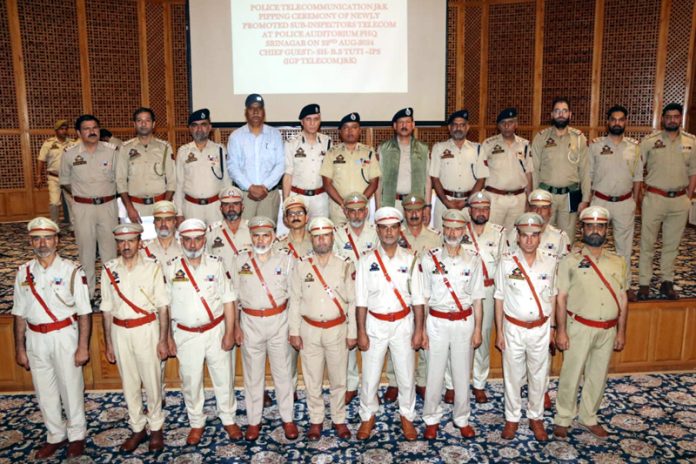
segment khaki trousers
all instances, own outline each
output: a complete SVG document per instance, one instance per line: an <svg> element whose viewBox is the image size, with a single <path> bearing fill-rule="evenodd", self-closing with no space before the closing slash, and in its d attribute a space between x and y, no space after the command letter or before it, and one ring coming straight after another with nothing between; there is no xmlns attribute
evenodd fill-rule
<svg viewBox="0 0 696 464"><path fill-rule="evenodd" d="M514 223L518 216L524 213L526 205L526 195L524 192L516 195L500 195L486 190L491 199L489 222L503 226L508 232L514 228Z"/></svg>
<svg viewBox="0 0 696 464"><path fill-rule="evenodd" d="M635 202L632 198L619 202L610 202L594 197L590 204L604 207L610 212L612 229L616 252L619 256L623 257L626 263L627 272L626 281L626 287L629 288L631 281L631 258L635 225L635 212L636 206Z"/></svg>
<svg viewBox="0 0 696 464"><path fill-rule="evenodd" d="M164 414L162 408L162 374L161 363L157 353L157 346L159 339L159 323L157 320L139 327L126 328L113 324L111 335L129 416L129 425L134 433L142 431L147 424L151 432L161 430L164 423ZM143 412L141 383L147 396L148 410L147 417Z"/></svg>
<svg viewBox="0 0 696 464"><path fill-rule="evenodd" d="M116 257L116 245L112 230L118 223L118 213L116 200L100 205L85 204L73 202L74 229L78 250L80 263L83 267L87 278L90 298L94 297L96 281L96 258L98 245L100 259L103 264Z"/></svg>
<svg viewBox="0 0 696 464"><path fill-rule="evenodd" d="M277 223L280 203L280 189L275 189L277 190L270 191L264 199L260 201L256 201L249 198L247 192L243 192L243 202L244 210L241 216L245 219L249 219L255 216L262 216L270 218Z"/></svg>
<svg viewBox="0 0 696 464"><path fill-rule="evenodd" d="M187 201L189 200L183 199L183 216L187 219L194 218L202 220L208 225L223 219L223 217L220 211L220 202L216 201L207 205L200 205Z"/></svg>
<svg viewBox="0 0 696 464"><path fill-rule="evenodd" d="M678 248L687 222L690 202L686 195L680 197L668 198L650 192L646 192L642 202L641 219L641 229L639 267L639 285L649 285L653 273L652 267L658 233L662 228L662 245L660 267L662 281L674 281L674 262L678 253Z"/></svg>
<svg viewBox="0 0 696 464"><path fill-rule="evenodd" d="M347 391L357 391L360 384L359 372L357 362L357 354L358 350L359 349L355 348L349 351L348 355L347 372L346 387Z"/></svg>
<svg viewBox="0 0 696 464"><path fill-rule="evenodd" d="M325 409L322 390L325 366L328 374L330 389L330 404L331 418L334 424L346 424L345 394L346 390L346 372L348 352L346 344L346 338L347 326L343 324L327 329L317 328L302 321L300 328L300 334L302 338L303 348L300 352L304 382L306 390L310 424L322 424L325 416Z"/></svg>
<svg viewBox="0 0 696 464"><path fill-rule="evenodd" d="M554 424L561 426L568 427L577 415L581 424L592 426L598 423L597 412L600 406L604 391L617 328L605 329L589 327L568 317L567 324L567 330L569 338L569 349L564 352L564 357L560 375L556 403L557 412L554 418ZM577 397L581 376L584 380L578 414Z"/></svg>
<svg viewBox="0 0 696 464"><path fill-rule="evenodd" d="M552 194L553 198L551 215L549 223L566 232L572 245L576 236L576 229L577 213L571 213L569 210L569 194Z"/></svg>
<svg viewBox="0 0 696 464"><path fill-rule="evenodd" d="M86 423L84 405L84 385L82 368L74 365L74 356L77 349L78 335L77 324L57 331L44 334L26 330L26 348L30 366L32 379L39 406L47 431L47 443L58 443L66 439L70 441L84 440L86 436ZM67 419L63 420L63 410Z"/></svg>

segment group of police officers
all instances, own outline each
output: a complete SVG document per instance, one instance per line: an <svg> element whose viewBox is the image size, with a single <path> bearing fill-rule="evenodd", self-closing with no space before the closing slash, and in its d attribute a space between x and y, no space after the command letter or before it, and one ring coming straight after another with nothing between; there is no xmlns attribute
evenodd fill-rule
<svg viewBox="0 0 696 464"><path fill-rule="evenodd" d="M98 119L91 115L80 116L74 126L80 140L70 146L62 121L43 153L51 183L57 181L71 205L80 266L58 256L59 227L55 220L39 217L27 225L35 258L20 267L16 276L14 306L17 363L30 370L48 434L35 456L47 458L67 444L69 458L84 453L86 430L81 366L87 363L97 250L103 264L100 279L106 360L118 364L132 433L120 447L129 453L146 441L151 452L164 449L164 361L176 356L190 428L186 443L197 446L205 431L203 367L208 364L220 420L230 440L257 440L263 423L265 368L268 358L284 435L291 440L300 436L293 417L299 354L309 410L308 441L320 439L324 423L323 378L328 373L332 427L338 437L349 439L345 406L359 395L359 441L371 437L379 407L378 389L386 356L389 385L381 401L397 401L404 439L417 440L415 399L422 395L426 439L436 439L444 412L442 401L453 404L452 421L463 437L471 439L469 388L477 403L485 403L492 331L502 353L505 391L504 439L513 439L521 418L521 388L528 384L528 423L537 441L547 441L542 412L552 406L547 392L551 350L565 351L556 401L553 435L565 438L573 421L600 438L609 435L597 418L612 352L624 347L635 209L645 172L638 299L648 297L657 232L663 232L661 293L675 299L673 264L696 182L696 139L679 129L683 109L676 103L664 107L663 128L639 142L624 136L629 111L618 105L607 111L607 134L588 145L582 132L570 127L569 101L554 99L550 127L537 134L532 143L516 135L517 110L507 108L497 116L499 134L479 144L467 140L468 111L455 111L447 120L451 138L432 147L416 139L413 108L402 109L393 116L394 137L375 149L361 143L360 114L351 112L339 122L340 144L320 132L320 105L309 104L300 111L301 133L284 144L279 131L265 123L265 99L254 93L246 99L246 125L234 131L225 147L210 140L211 117L207 108L190 113L189 127L193 141L174 152L169 144L154 137L155 113L142 107L132 114L136 137L118 146L100 141ZM241 350L247 425L244 434L237 423L234 388L236 347ZM157 238L141 241L144 216L153 216ZM283 192L282 220L290 232L277 238L274 218ZM116 196L122 199L129 221L119 224ZM617 254L604 248L611 222ZM372 196L377 205L373 223L367 220ZM573 246L579 212L581 243ZM438 198L430 229L432 190ZM358 373L356 351L361 351L362 375ZM581 377L584 381L579 408L577 398Z"/></svg>

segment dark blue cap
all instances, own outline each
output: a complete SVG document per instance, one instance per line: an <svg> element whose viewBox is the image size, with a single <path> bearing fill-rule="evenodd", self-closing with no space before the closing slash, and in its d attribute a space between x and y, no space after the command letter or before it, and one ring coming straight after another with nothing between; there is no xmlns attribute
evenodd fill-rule
<svg viewBox="0 0 696 464"><path fill-rule="evenodd" d="M207 108L203 108L195 111L190 114L188 120L188 125L191 125L193 122L201 120L206 120L210 121L210 112Z"/></svg>
<svg viewBox="0 0 696 464"><path fill-rule="evenodd" d="M514 118L517 117L518 113L517 109L513 107L509 108L507 108L501 111L498 115L496 119L496 124L497 124L506 119Z"/></svg>
<svg viewBox="0 0 696 464"><path fill-rule="evenodd" d="M355 112L346 115L341 119L339 125L339 129L345 124L351 122L360 122L360 117L359 113Z"/></svg>
<svg viewBox="0 0 696 464"><path fill-rule="evenodd" d="M303 107L299 115L298 119L303 119L309 115L320 114L320 106L317 104L313 103L307 105Z"/></svg>
<svg viewBox="0 0 696 464"><path fill-rule="evenodd" d="M468 110L464 109L463 110L459 110L454 112L450 114L447 120L447 125L451 124L454 119L458 118L462 118L468 121L469 119L469 115Z"/></svg>
<svg viewBox="0 0 696 464"><path fill-rule="evenodd" d="M392 119L392 123L394 123L399 119L405 117L411 117L413 120L414 113L413 108L409 107L400 110L396 113L394 115Z"/></svg>
<svg viewBox="0 0 696 464"><path fill-rule="evenodd" d="M245 101L245 107L249 107L253 104L259 103L261 107L264 107L264 101L262 96L256 93L248 95Z"/></svg>

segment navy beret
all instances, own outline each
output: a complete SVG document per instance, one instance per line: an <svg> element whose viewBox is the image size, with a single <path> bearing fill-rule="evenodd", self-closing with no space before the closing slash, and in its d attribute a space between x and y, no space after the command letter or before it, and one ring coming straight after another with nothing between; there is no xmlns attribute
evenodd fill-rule
<svg viewBox="0 0 696 464"><path fill-rule="evenodd" d="M210 112L207 108L203 108L195 111L190 114L188 120L188 125L191 125L193 122L201 120L206 120L210 121Z"/></svg>
<svg viewBox="0 0 696 464"><path fill-rule="evenodd" d="M245 101L245 107L249 108L252 104L259 103L263 108L264 106L264 101L262 96L256 93L248 95Z"/></svg>
<svg viewBox="0 0 696 464"><path fill-rule="evenodd" d="M307 105L303 107L299 115L298 119L303 119L309 115L320 114L320 106L317 104L313 103Z"/></svg>
<svg viewBox="0 0 696 464"><path fill-rule="evenodd" d="M448 125L451 124L454 119L458 118L462 118L468 121L469 119L469 115L468 110L464 109L456 111L449 115L447 122Z"/></svg>
<svg viewBox="0 0 696 464"><path fill-rule="evenodd" d="M351 122L360 122L360 117L359 113L355 112L346 115L341 119L339 125L339 130L345 124Z"/></svg>
<svg viewBox="0 0 696 464"><path fill-rule="evenodd" d="M414 108L408 107L400 110L396 113L394 115L392 119L392 123L394 123L399 119L405 117L410 117L413 119L414 114L413 109Z"/></svg>
<svg viewBox="0 0 696 464"><path fill-rule="evenodd" d="M514 118L517 117L518 113L517 109L513 107L509 108L507 108L501 111L498 115L496 119L496 124L497 124L506 119Z"/></svg>

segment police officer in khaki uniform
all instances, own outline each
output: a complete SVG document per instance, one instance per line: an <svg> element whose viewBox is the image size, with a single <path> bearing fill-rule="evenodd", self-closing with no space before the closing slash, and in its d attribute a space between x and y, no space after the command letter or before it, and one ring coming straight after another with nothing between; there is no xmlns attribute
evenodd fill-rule
<svg viewBox="0 0 696 464"><path fill-rule="evenodd" d="M395 133L394 137L383 143L378 147L378 155L382 173L378 190L378 205L383 206L395 206L402 211L402 200L412 193L427 200L425 207L425 224L430 223L432 187L429 174L430 162L429 149L427 144L417 139L414 134L415 126L413 108L407 107L396 112L392 119L392 125Z"/></svg>
<svg viewBox="0 0 696 464"><path fill-rule="evenodd" d="M234 441L242 439L242 433L236 422L236 399L234 389L234 360L231 354L234 343L234 332L236 311L235 302L237 294L220 258L205 253L206 227L203 220L192 218L182 222L178 230L184 254L171 261L164 267L168 288L171 296L169 354L178 358L184 400L191 429L186 440L187 445L195 446L200 442L205 427L203 369L206 362L210 375L216 400L217 413L229 438Z"/></svg>
<svg viewBox="0 0 696 464"><path fill-rule="evenodd" d="M349 258L356 265L363 254L377 247L378 241L375 224L365 222L369 214L368 207L368 200L362 193L353 192L344 197L344 210L348 223L335 227L334 246L334 251L341 256ZM348 361L348 368L346 384L346 396L345 401L347 405L356 397L359 384L359 375L357 363L357 348L349 350Z"/></svg>
<svg viewBox="0 0 696 464"><path fill-rule="evenodd" d="M481 343L482 332L482 301L484 294L483 278L481 257L476 253L462 248L461 242L465 232L466 218L461 210L452 209L446 211L443 216L444 245L424 252L420 256L420 266L422 270L423 292L428 309L423 338L423 347L428 350L428 369L423 416L426 427L423 438L431 440L436 438L443 412L440 402L446 369L450 366L456 392L452 418L454 425L465 439L475 437L475 431L469 424L470 409L469 404L469 387L472 353Z"/></svg>
<svg viewBox="0 0 696 464"><path fill-rule="evenodd" d="M326 366L330 384L330 405L333 427L340 438L347 439L352 435L346 424L345 392L348 351L357 344L357 334L355 322L354 292L355 267L349 258L340 256L333 251L334 224L328 219L320 217L312 220L309 226L313 250L298 261L291 274L290 283L289 326L289 340L293 347L299 351L302 359L303 377L306 388L310 425L306 437L311 441L320 440L324 418L324 402L322 392L324 372Z"/></svg>
<svg viewBox="0 0 696 464"><path fill-rule="evenodd" d="M234 265L234 259L240 252L251 248L251 238L248 226L248 220L241 218L244 209L242 191L236 187L224 187L220 193L220 208L223 219L208 226L206 245L208 252L222 258L226 270L231 273Z"/></svg>
<svg viewBox="0 0 696 464"><path fill-rule="evenodd" d="M91 327L91 309L85 275L80 267L68 260L61 258L57 253L59 226L51 220L38 216L28 223L29 242L36 257L18 268L15 280L12 313L14 320L15 355L17 364L30 372L42 417L47 430L47 440L35 453L34 458L44 459L52 456L69 441L67 458L81 456L84 451L86 432L86 422L84 408L84 385L82 367L89 359L89 342ZM63 408L67 420L63 420Z"/></svg>
<svg viewBox="0 0 696 464"><path fill-rule="evenodd" d="M312 250L312 242L311 237L306 228L308 220L308 209L307 204L303 196L297 195L291 195L283 202L283 213L285 223L289 230L288 234L283 235L278 237L274 245L277 248L288 248L294 258L298 259Z"/></svg>
<svg viewBox="0 0 696 464"><path fill-rule="evenodd" d="M298 431L293 419L293 389L289 350L287 301L288 297L288 280L295 261L289 251L281 252L273 247L275 223L269 218L257 216L248 221L253 248L237 257L232 273L235 287L239 292L239 323L234 337L242 352L245 396L248 422L245 438L254 442L259 436L263 412L263 390L267 355L276 391L276 398L285 436L289 439L297 439Z"/></svg>
<svg viewBox="0 0 696 464"><path fill-rule="evenodd" d="M678 299L679 295L674 288L674 262L687 221L690 202L696 188L696 136L680 130L683 112L682 104L670 103L662 111L662 125L664 130L656 132L643 139L640 145L643 167L646 171L644 196L641 211L641 232L639 266L639 284L638 299L648 299L656 239L662 228L662 245L660 267L662 284L659 291L669 299Z"/></svg>
<svg viewBox="0 0 696 464"><path fill-rule="evenodd" d="M380 241L379 247L363 256L357 264L356 291L356 312L358 332L358 346L362 353L363 378L360 393L360 417L362 421L357 433L358 440L368 440L374 425L379 407L377 395L381 374L387 349L391 352L399 389L399 410L404 438L409 441L417 440L417 432L413 424L416 415L415 404L414 356L413 351L421 347L423 324L423 299L421 278L415 254L398 246L399 233L403 216L395 207L383 207L374 212Z"/></svg>
<svg viewBox="0 0 696 464"><path fill-rule="evenodd" d="M302 129L298 135L284 144L285 160L285 172L283 178L283 197L288 198L293 194L302 196L307 206L309 220L315 217L329 217L329 198L324 188L320 172L323 160L332 145L332 141L330 137L319 132L321 122L320 105L312 103L303 107L299 114L299 118Z"/></svg>
<svg viewBox="0 0 696 464"><path fill-rule="evenodd" d="M77 118L75 125L80 141L65 152L61 159L60 178L61 187L73 197L74 227L80 262L84 268L88 281L90 297L94 296L96 277L95 264L98 244L100 258L103 263L116 257L116 248L112 230L118 223L118 217L116 200L115 163L119 151L112 145L99 140L99 120L92 115L85 114Z"/></svg>
<svg viewBox="0 0 696 464"><path fill-rule="evenodd" d="M464 209L467 205L467 199L470 195L483 187L486 178L489 174L488 169L484 162L484 158L480 156L480 145L466 139L469 128L469 115L468 110L460 110L450 114L447 122L451 138L447 141L436 143L433 147L431 154L430 171L433 186L440 201L436 204L435 213L435 229L441 229L442 215L446 209Z"/></svg>
<svg viewBox="0 0 696 464"><path fill-rule="evenodd" d="M154 202L172 199L176 187L174 154L169 142L154 137L155 121L155 112L150 108L141 107L136 109L133 114L133 121L137 137L127 140L120 149L116 164L116 180L117 188L131 222L141 222L141 216L152 216Z"/></svg>
<svg viewBox="0 0 696 464"><path fill-rule="evenodd" d="M378 186L378 180L381 175L379 163L374 149L359 142L361 133L360 122L360 115L356 113L350 113L342 118L339 124L339 133L342 143L333 146L324 158L320 172L323 179L323 184L332 201L329 202L330 218L337 226L347 221L344 211L344 197L348 194L354 192L362 192L368 200L374 194Z"/></svg>
<svg viewBox="0 0 696 464"><path fill-rule="evenodd" d="M405 224L400 233L399 245L419 255L419 256L431 249L441 246L442 240L440 234L426 225L425 218L425 202L422 197L414 194L409 194L404 196L400 203L404 210ZM421 349L417 351L418 357L416 368L416 394L424 398L425 393L427 369L427 356L425 350ZM388 383L388 387L383 397L384 401L388 403L396 401L398 394L398 390L390 355L387 357L386 372Z"/></svg>
<svg viewBox="0 0 696 464"><path fill-rule="evenodd" d="M49 211L51 218L54 222L58 223L60 219L61 197L61 191L59 179L59 173L62 154L75 141L68 137L68 121L64 119L56 121L54 126L55 136L45 140L41 147L38 157L38 172L42 172L45 168L47 176L46 183L48 188L49 200ZM68 224L70 216L67 207L64 211L64 221ZM66 198L65 205L70 205ZM41 185L41 180L36 184Z"/></svg>
<svg viewBox="0 0 696 464"><path fill-rule="evenodd" d="M177 152L175 177L176 181L176 190L173 199L179 213L178 221L180 222L185 218L198 218L209 224L219 221L221 217L218 193L222 188L230 186L230 180L226 169L227 151L223 146L209 139L212 128L209 109L201 109L190 114L188 120L189 130L192 136L193 141L180 147Z"/></svg>
<svg viewBox="0 0 696 464"><path fill-rule="evenodd" d="M144 229L137 223L129 223L116 226L113 231L120 257L112 260L104 265L101 275L101 302L100 309L103 313L104 334L107 360L118 365L132 433L121 445L121 451L132 452L147 439L146 424L150 431L149 451L161 451L164 447L163 433L164 415L162 408L162 378L161 361L168 357L169 318L168 314L169 296L160 265L154 260L143 259L140 254L140 235ZM146 415L143 411L141 384L147 395L148 411Z"/></svg>
<svg viewBox="0 0 696 464"><path fill-rule="evenodd" d="M550 360L548 347L555 330L555 297L557 290L554 282L557 263L555 259L539 251L539 244L544 221L539 214L528 212L519 216L515 222L518 233L518 245L513 253L502 253L495 275L495 317L497 330L496 345L502 352L503 358L505 396L505 426L500 437L509 440L514 438L521 418L521 390L526 380L528 387L528 400L527 415L530 427L537 441L548 441L548 435L543 425L544 397L547 385L546 377Z"/></svg>
<svg viewBox="0 0 696 464"><path fill-rule="evenodd" d="M490 222L504 226L507 231L513 229L515 219L525 211L526 196L531 192L533 183L533 166L529 141L516 135L518 112L516 108L508 108L501 111L496 118L499 134L488 138L481 144L481 155L490 172L485 182L491 201Z"/></svg>
<svg viewBox="0 0 696 464"><path fill-rule="evenodd" d="M147 257L155 259L162 265L166 265L166 263L174 258L182 255L183 251L176 236L176 222L177 210L175 205L171 201L164 200L156 202L153 206L154 225L157 235L155 239L141 241L141 253Z"/></svg>
<svg viewBox="0 0 696 464"><path fill-rule="evenodd" d="M590 206L581 213L584 248L573 251L561 261L558 268L557 328L556 341L557 347L565 352L559 380L556 408L554 435L561 438L567 437L568 429L576 415L581 426L599 438L606 438L609 434L598 422L597 412L600 406L606 382L612 351L620 351L624 349L627 312L627 299L625 283L626 265L624 259L604 248L610 215L607 209L597 206ZM577 398L581 375L584 379L578 413Z"/></svg>
<svg viewBox="0 0 696 464"><path fill-rule="evenodd" d="M625 258L628 271L626 284L630 301L636 301L636 295L630 288L630 279L631 257L635 224L635 212L637 199L639 198L643 173L639 146L637 140L623 136L627 123L628 111L624 106L616 105L607 110L607 135L596 139L590 144L588 160L593 193L591 204L604 207L610 212L615 246L617 254Z"/></svg>
<svg viewBox="0 0 696 464"><path fill-rule="evenodd" d="M591 193L591 182L587 159L587 140L582 132L569 126L572 116L568 99L558 96L552 103L551 120L552 126L537 133L532 142L532 156L534 167L534 187L546 190L553 194L553 201L551 223L566 232L572 241L575 237L577 213L589 204Z"/></svg>

